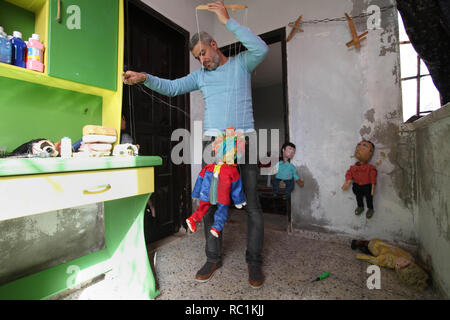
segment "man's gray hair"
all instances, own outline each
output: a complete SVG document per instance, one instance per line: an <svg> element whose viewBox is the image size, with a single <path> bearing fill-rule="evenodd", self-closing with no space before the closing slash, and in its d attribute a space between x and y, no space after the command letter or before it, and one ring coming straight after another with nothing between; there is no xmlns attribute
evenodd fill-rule
<svg viewBox="0 0 450 320"><path fill-rule="evenodd" d="M192 51L195 46L199 41L199 38L201 42L207 45L210 45L213 40L214 42L214 40L211 35L210 36L207 32L201 31L199 36L199 33L195 33L191 38L190 42L189 43L189 50Z"/></svg>

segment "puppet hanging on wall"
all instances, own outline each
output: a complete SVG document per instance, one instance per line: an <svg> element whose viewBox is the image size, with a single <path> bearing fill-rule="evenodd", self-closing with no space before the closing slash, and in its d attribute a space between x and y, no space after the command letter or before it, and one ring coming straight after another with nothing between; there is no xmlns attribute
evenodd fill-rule
<svg viewBox="0 0 450 320"><path fill-rule="evenodd" d="M230 128L225 135L218 137L213 144L213 149L216 154L216 159L217 163L207 164L203 167L197 179L191 197L199 199L200 204L196 211L185 221L192 232L196 232L197 228L195 224L201 221L208 211L211 205L217 205L217 209L214 215L214 222L210 231L213 236L218 237L223 229L228 216L230 202L233 201L235 205L239 209L246 205L241 178L236 164L230 164L230 160L236 159L242 148L242 136L235 133L234 128Z"/></svg>
<svg viewBox="0 0 450 320"><path fill-rule="evenodd" d="M353 181L352 189L356 197L357 203L357 207L355 210L355 215L360 215L364 210L364 204L363 200L365 196L368 210L366 212L366 216L369 220L373 216L374 212L373 203L373 199L377 176L377 169L372 165L368 163L373 156L375 145L370 141L363 140L357 144L354 155L359 161L350 167L345 176L345 182L341 188L343 190L348 190Z"/></svg>

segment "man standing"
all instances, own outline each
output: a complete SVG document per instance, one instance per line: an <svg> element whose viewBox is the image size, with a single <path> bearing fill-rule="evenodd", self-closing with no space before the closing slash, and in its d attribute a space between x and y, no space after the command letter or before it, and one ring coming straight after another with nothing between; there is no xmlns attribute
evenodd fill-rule
<svg viewBox="0 0 450 320"><path fill-rule="evenodd" d="M234 57L227 58L219 49L217 42L206 32L197 33L191 39L189 48L194 57L201 63L202 68L183 77L175 80L162 79L148 74L131 71L125 72L122 77L125 84L131 85L142 83L156 92L169 96L174 96L197 90L201 91L205 102L204 123L204 136L209 137L217 136L218 131L223 133L231 126L248 134L255 134L251 93L251 73L262 61L268 53L268 47L262 39L230 17L222 1L217 1L208 5L208 10L215 13L219 21L248 49ZM248 265L250 285L255 288L260 288L264 280L261 268L264 233L264 222L257 191L257 182L258 168L256 164L239 164L239 168L247 201L246 211L248 215L247 224L247 240L246 261ZM211 207L204 219L204 224L206 243L205 249L207 261L201 269L196 273L196 280L202 282L210 280L216 270L221 267L222 263L221 259L222 237L216 238L209 232L214 219L215 208Z"/></svg>

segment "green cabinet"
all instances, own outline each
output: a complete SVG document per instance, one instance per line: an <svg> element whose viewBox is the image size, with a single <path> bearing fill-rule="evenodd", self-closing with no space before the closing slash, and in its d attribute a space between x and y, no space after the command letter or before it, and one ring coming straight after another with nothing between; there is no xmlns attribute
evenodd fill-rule
<svg viewBox="0 0 450 320"><path fill-rule="evenodd" d="M107 89L116 90L117 82L119 1L103 0L50 0L48 56L48 74L51 76Z"/></svg>

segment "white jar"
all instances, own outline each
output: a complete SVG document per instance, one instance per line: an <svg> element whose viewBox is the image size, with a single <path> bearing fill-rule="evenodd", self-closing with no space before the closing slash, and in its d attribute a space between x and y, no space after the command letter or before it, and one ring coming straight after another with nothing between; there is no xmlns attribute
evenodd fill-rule
<svg viewBox="0 0 450 320"><path fill-rule="evenodd" d="M72 157L72 148L71 139L67 137L65 137L61 139L61 158L68 158Z"/></svg>

